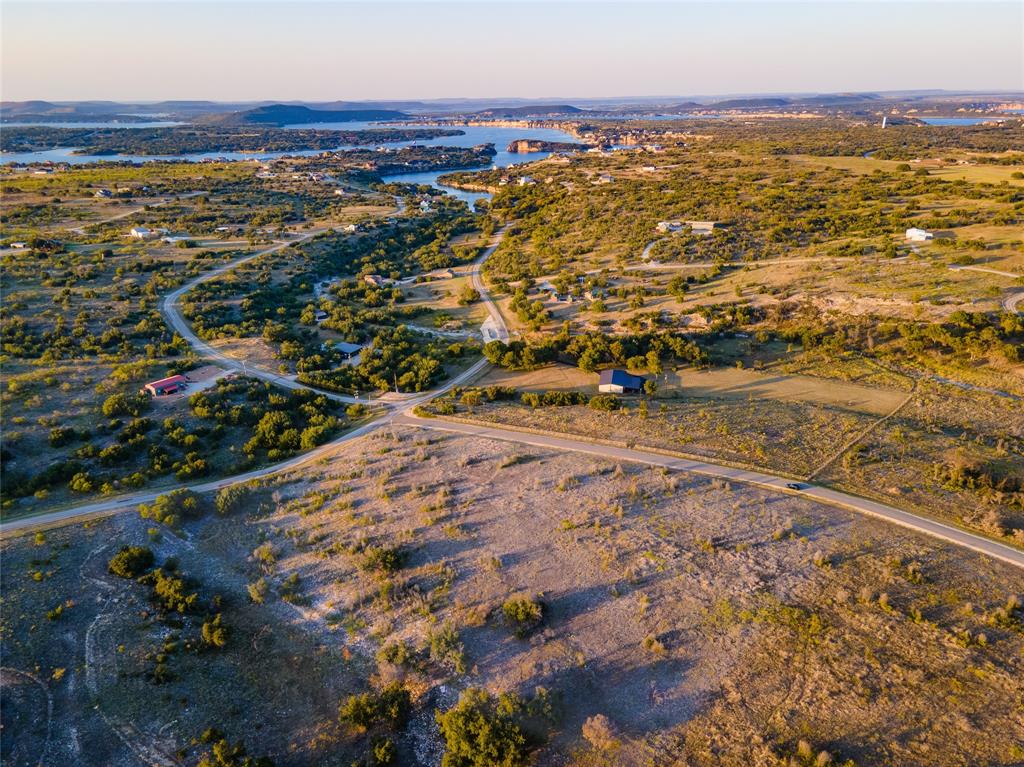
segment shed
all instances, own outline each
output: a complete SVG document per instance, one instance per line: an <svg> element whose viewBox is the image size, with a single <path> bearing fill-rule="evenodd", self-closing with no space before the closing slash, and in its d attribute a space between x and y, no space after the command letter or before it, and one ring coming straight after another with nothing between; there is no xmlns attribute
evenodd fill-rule
<svg viewBox="0 0 1024 767"><path fill-rule="evenodd" d="M598 390L603 393L616 393L621 394L638 393L642 390L646 380L643 376L634 375L620 369L608 369L601 372L599 382Z"/></svg>
<svg viewBox="0 0 1024 767"><path fill-rule="evenodd" d="M148 383L144 387L144 391L154 396L161 396L175 393L186 388L188 381L185 376L179 374Z"/></svg>

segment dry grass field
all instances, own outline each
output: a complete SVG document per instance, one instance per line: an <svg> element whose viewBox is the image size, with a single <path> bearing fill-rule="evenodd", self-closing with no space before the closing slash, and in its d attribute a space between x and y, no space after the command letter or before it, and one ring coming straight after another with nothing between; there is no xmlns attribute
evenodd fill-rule
<svg viewBox="0 0 1024 767"><path fill-rule="evenodd" d="M795 498L581 456L462 437L427 437L416 430L380 431L311 468L251 492L238 512L188 523L179 535L131 515L4 541L3 701L6 721L31 723L2 739L5 764L191 764L199 752L193 741L211 725L280 765L349 765L366 751L367 737L338 724L336 707L348 695L399 681L411 692L413 710L408 725L392 735L400 763L439 764L442 745L433 716L471 686L530 695L543 688L555 714L532 758L537 765L779 765L797 764L1012 765L1024 758L1022 615L1002 608L1024 585L1020 571L883 524ZM106 573L110 555L128 543L149 546L162 566L173 557L205 603L215 602L229 632L221 649L190 650L201 616L158 617L142 586ZM503 602L513 596L533 596L543 607L541 623L518 639L501 617ZM249 586L263 580L262 604L253 603Z"/></svg>

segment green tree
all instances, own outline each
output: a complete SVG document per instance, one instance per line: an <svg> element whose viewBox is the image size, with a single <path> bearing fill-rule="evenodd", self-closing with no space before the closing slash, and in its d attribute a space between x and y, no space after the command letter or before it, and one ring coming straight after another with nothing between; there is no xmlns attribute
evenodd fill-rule
<svg viewBox="0 0 1024 767"><path fill-rule="evenodd" d="M151 568L154 562L154 554L149 548L137 546L124 546L110 560L108 564L108 572L123 578L135 578Z"/></svg>
<svg viewBox="0 0 1024 767"><path fill-rule="evenodd" d="M442 762L443 767L518 767L525 764L527 759L526 737L505 707L499 707L489 692L476 688L470 688L463 693L457 705L443 713L439 712L434 713L447 747Z"/></svg>

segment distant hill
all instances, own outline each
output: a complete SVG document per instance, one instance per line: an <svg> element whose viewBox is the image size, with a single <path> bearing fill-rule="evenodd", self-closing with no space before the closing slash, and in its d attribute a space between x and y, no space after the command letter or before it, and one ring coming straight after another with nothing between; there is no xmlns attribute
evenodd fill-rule
<svg viewBox="0 0 1024 767"><path fill-rule="evenodd" d="M658 110L656 110L667 114L680 113L686 113L693 110L706 108L706 105L691 101L675 104Z"/></svg>
<svg viewBox="0 0 1024 767"><path fill-rule="evenodd" d="M704 107L711 109L731 109L785 107L790 103L787 99L779 98L748 98L746 99L731 99L713 103Z"/></svg>
<svg viewBox="0 0 1024 767"><path fill-rule="evenodd" d="M551 117L583 113L585 111L571 105L562 104L558 105L548 105L531 105L515 107L496 107L474 112L472 116L495 118Z"/></svg>
<svg viewBox="0 0 1024 767"><path fill-rule="evenodd" d="M204 116L196 120L197 123L233 126L238 125L251 125L280 126L292 124L312 124L334 122L373 121L396 120L408 118L407 114L394 110L372 109L318 110L298 105L273 104L239 112L233 112Z"/></svg>
<svg viewBox="0 0 1024 767"><path fill-rule="evenodd" d="M55 104L49 102L38 100L16 102L12 101L0 102L0 112L9 117L17 115L30 114L44 114L49 112L68 111L72 111L67 107L61 107Z"/></svg>

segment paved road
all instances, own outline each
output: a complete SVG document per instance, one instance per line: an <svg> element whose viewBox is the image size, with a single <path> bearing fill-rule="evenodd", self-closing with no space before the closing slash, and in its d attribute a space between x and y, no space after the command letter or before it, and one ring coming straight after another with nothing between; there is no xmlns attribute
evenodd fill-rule
<svg viewBox="0 0 1024 767"><path fill-rule="evenodd" d="M28 516L0 523L0 534L14 533L26 530L55 526L79 520L104 516L134 509L139 503L150 503L159 495L180 487L199 492L215 491L230 485L276 474L317 459L334 451L338 446L367 434L380 426L389 424L399 410L413 408L474 378L490 364L482 359L440 387L427 392L410 395L390 401L378 400L375 404L385 407L384 415L311 451L283 462L251 471L244 474L196 484L184 484L155 491L142 491L106 500L42 514ZM168 322L201 354L212 357L232 369L243 370L241 361L224 356L196 337L178 311L177 302L181 296L196 285L220 275L256 257L291 245L319 233L314 231L299 239L279 244L225 264L181 286L163 299L160 308ZM257 368L245 367L246 375L262 378L292 389L310 389L336 400L353 403L353 398L321 391ZM507 338L509 333L493 302L488 302L489 321L498 333ZM480 267L496 249L504 234L504 228L497 233L493 242L473 265L473 274L478 274ZM481 294L486 296L486 289L480 281Z"/></svg>
<svg viewBox="0 0 1024 767"><path fill-rule="evenodd" d="M548 449L587 453L611 459L640 463L739 482L801 497L875 517L993 557L1024 569L1024 551L891 506L823 487L801 483L803 489L796 491L785 488L793 480L761 472L672 457L648 451L603 445L569 437L533 434L495 426L483 426L431 418L420 418L407 412L393 419L394 424L456 433L535 446Z"/></svg>
<svg viewBox="0 0 1024 767"><path fill-rule="evenodd" d="M482 266L495 251L503 238L508 227L507 225L498 231L494 239L478 260L474 262L469 272L473 287L478 291L489 314L489 318L482 324L481 329L484 343L495 340L500 340L505 342L509 341L509 332L502 316L496 304L491 297L483 281L481 273Z"/></svg>
<svg viewBox="0 0 1024 767"><path fill-rule="evenodd" d="M494 426L488 427L414 416L413 408L473 378L489 364L481 360L438 389L386 404L388 415L370 422L310 452L287 461L232 477L186 486L196 492L214 491L230 485L283 472L317 459L348 441L362 437L385 423L451 432L560 450L579 452L730 480L795 495L882 519L1024 568L1024 551L894 507L827 488L803 483L800 490L791 490L785 486L793 480L766 473L662 455L654 452L604 445L561 436L531 434ZM161 492L149 491L0 524L0 533L9 533L126 511L142 503L152 502ZM256 257L300 241L295 240L246 256L205 274L169 294L162 302L161 308L168 320L198 351L225 361L238 369L242 363L224 357L194 336L176 309L177 300L192 287ZM472 283L480 292L489 314L485 327L489 324L495 336L508 340L508 330L480 276L480 268L496 249L504 234L503 228L470 271ZM267 372L276 383L294 388L310 388ZM250 367L248 375L258 374Z"/></svg>

